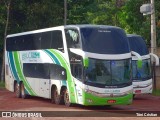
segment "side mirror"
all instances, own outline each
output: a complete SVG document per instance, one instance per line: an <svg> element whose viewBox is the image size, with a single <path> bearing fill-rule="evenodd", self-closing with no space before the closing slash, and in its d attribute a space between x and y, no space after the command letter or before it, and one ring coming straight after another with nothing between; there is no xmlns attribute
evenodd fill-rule
<svg viewBox="0 0 160 120"><path fill-rule="evenodd" d="M159 58L156 54L150 53L150 54L154 59L151 58L151 61L152 59L154 63L155 61L155 65L158 66L159 66Z"/></svg>
<svg viewBox="0 0 160 120"><path fill-rule="evenodd" d="M138 59L137 64L138 68L142 68L142 58L137 52L131 51L131 54L136 56Z"/></svg>
<svg viewBox="0 0 160 120"><path fill-rule="evenodd" d="M86 69L89 65L89 59L88 58L84 58L83 61L84 66Z"/></svg>

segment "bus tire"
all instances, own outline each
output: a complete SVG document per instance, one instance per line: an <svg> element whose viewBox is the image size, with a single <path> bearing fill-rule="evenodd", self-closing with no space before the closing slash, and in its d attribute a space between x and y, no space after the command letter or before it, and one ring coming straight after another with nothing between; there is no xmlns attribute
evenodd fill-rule
<svg viewBox="0 0 160 120"><path fill-rule="evenodd" d="M21 98L21 93L20 86L16 81L15 86L15 90L16 96L17 98Z"/></svg>
<svg viewBox="0 0 160 120"><path fill-rule="evenodd" d="M58 94L58 90L57 87L53 87L55 88L52 88L51 95L51 102L54 103L58 105L62 103L61 100L62 102L61 95Z"/></svg>
<svg viewBox="0 0 160 120"><path fill-rule="evenodd" d="M69 99L69 94L67 88L65 88L64 93L64 102L65 106L69 107L72 106L72 105Z"/></svg>
<svg viewBox="0 0 160 120"><path fill-rule="evenodd" d="M28 98L28 96L25 92L25 88L23 83L21 83L21 97L24 99Z"/></svg>

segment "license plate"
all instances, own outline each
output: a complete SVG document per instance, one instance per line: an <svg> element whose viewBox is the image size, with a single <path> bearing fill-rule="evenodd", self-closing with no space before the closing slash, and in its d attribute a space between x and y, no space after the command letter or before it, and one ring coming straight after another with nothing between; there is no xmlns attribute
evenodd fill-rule
<svg viewBox="0 0 160 120"><path fill-rule="evenodd" d="M140 94L141 92L141 90L135 90L135 93Z"/></svg>
<svg viewBox="0 0 160 120"><path fill-rule="evenodd" d="M114 104L112 103L116 103L116 100L108 100L107 103Z"/></svg>

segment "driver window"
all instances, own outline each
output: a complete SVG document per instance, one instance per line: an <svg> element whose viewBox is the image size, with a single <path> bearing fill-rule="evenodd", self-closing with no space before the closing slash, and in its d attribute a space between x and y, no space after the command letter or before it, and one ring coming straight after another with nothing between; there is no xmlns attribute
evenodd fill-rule
<svg viewBox="0 0 160 120"><path fill-rule="evenodd" d="M71 64L71 71L73 76L79 80L82 80L82 65L78 63L74 63L76 64Z"/></svg>
<svg viewBox="0 0 160 120"><path fill-rule="evenodd" d="M69 48L79 48L80 47L79 44L79 35L78 30L74 29L66 29L65 32L67 44L68 49Z"/></svg>

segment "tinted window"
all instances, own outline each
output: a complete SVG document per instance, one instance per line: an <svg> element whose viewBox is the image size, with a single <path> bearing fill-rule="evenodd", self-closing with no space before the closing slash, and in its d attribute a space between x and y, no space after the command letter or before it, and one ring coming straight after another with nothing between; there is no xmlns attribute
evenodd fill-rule
<svg viewBox="0 0 160 120"><path fill-rule="evenodd" d="M6 41L6 49L7 51L11 51L12 47L11 42L14 40L9 40L12 38L7 38Z"/></svg>
<svg viewBox="0 0 160 120"><path fill-rule="evenodd" d="M137 61L133 60L135 61L132 61L132 79L135 80L141 80L139 81L147 80L151 78L151 64L150 59L146 59L142 61L142 67L140 68L137 67Z"/></svg>
<svg viewBox="0 0 160 120"><path fill-rule="evenodd" d="M49 32L45 32L41 33L41 49L47 49L51 48L51 34L52 32L50 30Z"/></svg>
<svg viewBox="0 0 160 120"><path fill-rule="evenodd" d="M72 75L79 80L82 80L83 71L82 68L83 70L82 65L83 58L82 57L71 52L70 51L69 49L69 58L70 62L71 70Z"/></svg>
<svg viewBox="0 0 160 120"><path fill-rule="evenodd" d="M116 28L110 28L106 27L100 28L96 27L94 28L82 28L80 29L82 41L82 46L84 51L95 53L104 54L122 54L130 52L127 38L125 33L122 29Z"/></svg>
<svg viewBox="0 0 160 120"><path fill-rule="evenodd" d="M35 39L36 34L33 35L31 34L27 35L19 36L8 38L7 37L6 46L7 51L16 51L31 50L35 50L40 49L41 45L41 41L39 39Z"/></svg>
<svg viewBox="0 0 160 120"><path fill-rule="evenodd" d="M80 47L79 40L79 35L78 30L74 29L66 29L65 31L67 46L69 48L79 48Z"/></svg>
<svg viewBox="0 0 160 120"><path fill-rule="evenodd" d="M49 73L49 64L45 63L47 64L38 63L34 64L36 63L24 63L23 66L23 71L25 76L27 77L36 78L40 78L49 79L50 78Z"/></svg>
<svg viewBox="0 0 160 120"><path fill-rule="evenodd" d="M131 50L136 52L140 54L141 55L145 55L149 54L145 41L142 37L138 36L131 36L133 37L128 37L129 42Z"/></svg>
<svg viewBox="0 0 160 120"><path fill-rule="evenodd" d="M9 51L16 51L17 50L16 39L17 38L7 38L6 43L6 50Z"/></svg>
<svg viewBox="0 0 160 120"><path fill-rule="evenodd" d="M22 50L35 50L40 48L40 41L38 39L34 39L35 35L29 34L31 35L24 35L23 37L23 41L24 41L22 46L24 47L21 49ZM19 50L19 51L20 51L20 50Z"/></svg>
<svg viewBox="0 0 160 120"><path fill-rule="evenodd" d="M62 50L62 52L64 48L63 47L63 43L62 32L57 30L58 31L53 31L52 34L52 41L51 48L54 49Z"/></svg>
<svg viewBox="0 0 160 120"><path fill-rule="evenodd" d="M55 31L51 31L40 33L31 34L20 36L13 37L7 38L6 45L7 52L8 51L17 51L30 50L47 49L57 49L63 51L64 51L63 44L62 31L57 30Z"/></svg>
<svg viewBox="0 0 160 120"><path fill-rule="evenodd" d="M127 86L132 84L131 77L131 68L130 64L131 60L130 59L122 60L103 60L93 59L89 59L89 64L88 68L85 68L86 83L87 81L88 83L89 84L95 86L103 87L110 86L122 87Z"/></svg>
<svg viewBox="0 0 160 120"><path fill-rule="evenodd" d="M61 66L56 64L44 63L24 63L23 66L23 71L25 76L27 77L36 78L51 79L62 80L66 80L67 78L67 74L65 68L64 68Z"/></svg>
<svg viewBox="0 0 160 120"><path fill-rule="evenodd" d="M23 48L23 36L19 36L15 38L13 38L14 40L13 39L14 43L13 48L14 46L13 50L16 51L17 51Z"/></svg>
<svg viewBox="0 0 160 120"><path fill-rule="evenodd" d="M56 64L50 64L50 77L51 79L62 80L66 80L67 78L67 74L65 68L63 68L63 67Z"/></svg>

